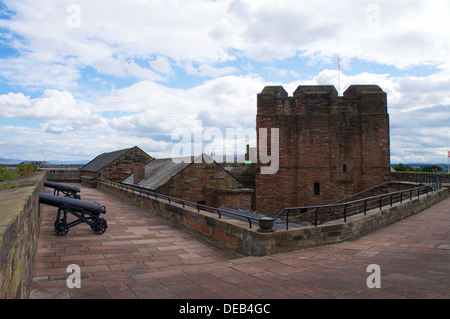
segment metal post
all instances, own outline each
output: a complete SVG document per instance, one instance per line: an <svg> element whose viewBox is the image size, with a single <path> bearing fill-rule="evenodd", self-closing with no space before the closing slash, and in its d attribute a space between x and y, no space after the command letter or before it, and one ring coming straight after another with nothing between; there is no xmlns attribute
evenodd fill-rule
<svg viewBox="0 0 450 319"><path fill-rule="evenodd" d="M317 207L315 213L315 225L317 228L317 216L319 208L320 207Z"/></svg>
<svg viewBox="0 0 450 319"><path fill-rule="evenodd" d="M290 211L289 209L287 213L286 226L286 230L289 230L289 215Z"/></svg>

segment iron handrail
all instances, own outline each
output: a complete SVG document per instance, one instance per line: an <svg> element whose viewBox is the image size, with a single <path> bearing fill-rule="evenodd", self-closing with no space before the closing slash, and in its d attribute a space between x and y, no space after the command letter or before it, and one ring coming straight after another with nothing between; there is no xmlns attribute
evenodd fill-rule
<svg viewBox="0 0 450 319"><path fill-rule="evenodd" d="M259 221L259 218L250 216L227 210L213 207L197 203L192 202L178 198L162 194L140 187L119 183L101 179L97 180L104 183L109 184L122 188L131 190L137 192L141 195L143 194L156 199L160 198L168 200L169 203L173 202L180 204L185 208L185 206L196 208L199 213L201 210L212 213L217 213L220 219L222 218L222 214L240 218L248 220L249 225L249 229L252 229L252 221Z"/></svg>
<svg viewBox="0 0 450 319"><path fill-rule="evenodd" d="M397 202L403 203L403 194L408 193L411 201L413 198L413 194L417 191L416 195L419 199L421 190L425 190L422 194L437 191L442 188L442 184L438 182L433 184L400 191L393 192L369 197L352 201L341 203L312 206L292 207L288 207L281 210L274 218L274 220L280 219L286 213L286 229L289 230L289 216L291 212L297 210L301 212L300 215L311 213L311 209L314 213L314 226L318 226L318 218L319 210L325 208L334 208L339 207L343 208L343 212L340 216L332 219L339 219L343 217L345 222L347 221L348 213L347 207L352 206L358 206L354 204L362 204L364 215L366 215L368 211L373 209L373 207L379 207L380 211L384 206L389 205L392 207L394 203L394 196L399 195L401 196ZM367 206L368 202L372 201L377 200L376 206ZM388 199L388 202L383 204L383 199ZM354 213L350 215L355 215L360 213Z"/></svg>
<svg viewBox="0 0 450 319"><path fill-rule="evenodd" d="M390 204L391 208L394 203L394 196L400 194L400 198L397 202L403 203L403 194L409 193L409 199L413 200L413 193L417 191L416 197L420 198L420 191L424 189L428 196L429 191L433 192L442 189L442 182L440 177L436 174L426 174L425 181L428 185L405 190L378 195L352 201L341 203L314 206L292 207L288 207L281 210L276 216L272 218L274 222L281 219L284 213L286 213L286 230L289 230L289 215L291 211L299 210L305 214L310 213L308 210L314 209L314 224L317 228L318 222L318 215L321 208L328 208L343 207L342 215L332 219L339 219L343 217L346 223L349 212L348 208L354 207L363 202L363 210L365 216L369 211L377 207L381 210L383 206ZM187 206L196 208L199 213L202 210L212 213L217 213L221 220L222 214L236 218L246 219L249 224L249 228L252 229L252 221L260 222L261 218L251 216L227 210L196 203L162 194L152 191L148 189L130 185L99 179L98 181L135 191L148 196L152 196L156 199L161 198L180 204L184 207ZM368 203L376 199L378 203L368 206ZM388 202L383 203L383 199L388 199ZM352 215L361 214L357 212L355 213L349 213Z"/></svg>

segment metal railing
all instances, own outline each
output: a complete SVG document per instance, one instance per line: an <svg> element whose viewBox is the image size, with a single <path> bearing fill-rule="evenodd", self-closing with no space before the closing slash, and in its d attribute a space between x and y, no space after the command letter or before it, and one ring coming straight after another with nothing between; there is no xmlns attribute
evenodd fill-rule
<svg viewBox="0 0 450 319"><path fill-rule="evenodd" d="M406 199L420 198L421 195L432 193L442 189L442 183L439 176L427 176L425 181L430 184L410 189L383 194L356 200L343 203L313 206L295 207L290 207L282 209L274 218L274 220L284 220L286 224L286 230L289 230L289 219L299 222L310 223L316 227L320 224L333 220L342 219L346 222L348 217L362 213L366 215L368 211L378 208L381 210L388 205L392 206L398 202L402 203ZM313 217L307 217L308 215Z"/></svg>
<svg viewBox="0 0 450 319"><path fill-rule="evenodd" d="M442 187L442 174L436 173L424 172L426 173L418 172L414 173L408 172L396 172L396 177L400 177L399 180L401 181L405 181L420 184L436 185L440 184Z"/></svg>
<svg viewBox="0 0 450 319"><path fill-rule="evenodd" d="M156 199L166 199L169 203L174 203L181 204L183 208L188 207L195 208L198 212L203 211L218 214L219 219L221 219L222 215L234 218L240 220L245 220L249 223L249 227L251 230L253 225L252 221L259 221L259 218L223 209L192 202L185 200L154 192L150 190L143 188L135 186L99 179L98 182L101 182L115 186L119 188L126 189L136 192L140 194L148 197L152 197Z"/></svg>
<svg viewBox="0 0 450 319"><path fill-rule="evenodd" d="M295 224L306 223L316 226L325 222L338 219L343 219L346 223L348 217L362 213L366 215L368 211L375 209L383 210L381 209L388 205L392 206L396 203L409 199L418 198L422 195L427 195L442 189L442 182L439 174L427 174L422 181L429 184L405 190L388 193L365 198L342 203L315 206L289 207L283 209L273 218L274 222L278 225L285 223L288 231L290 221ZM246 220L249 224L251 230L254 222L258 223L261 218L240 213L228 210L209 206L157 193L147 189L135 186L98 179L98 181L115 186L119 188L131 190L145 196L157 199L164 199L171 203L181 204L183 208L188 207L195 208L198 212L203 211L217 214L220 220L223 215L240 220ZM314 215L308 219L306 215Z"/></svg>

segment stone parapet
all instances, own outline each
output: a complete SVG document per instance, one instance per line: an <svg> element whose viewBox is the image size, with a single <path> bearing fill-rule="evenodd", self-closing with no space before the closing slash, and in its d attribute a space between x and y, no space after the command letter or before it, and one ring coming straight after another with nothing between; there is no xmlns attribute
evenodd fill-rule
<svg viewBox="0 0 450 319"><path fill-rule="evenodd" d="M432 194L411 200L405 201L401 204L397 204L392 207L385 208L381 210L377 209L368 212L366 216L362 214L352 216L348 218L346 223L341 220L331 222L315 227L308 227L283 231L278 231L268 234L256 232L245 232L245 240L240 241L244 246L239 249L253 255L263 256L298 250L339 243L360 237L371 232L401 220L418 213L436 204L444 199L448 197L448 190L445 188L440 191Z"/></svg>
<svg viewBox="0 0 450 319"><path fill-rule="evenodd" d="M48 181L57 182L62 182L79 183L81 182L80 169L74 168L75 169L61 168L55 168L57 169L51 168L53 169L40 169L47 172L47 179Z"/></svg>
<svg viewBox="0 0 450 319"><path fill-rule="evenodd" d="M21 180L21 185L30 185L4 190L0 192L0 299L12 299L27 298L29 293L29 285L31 281L34 258L36 251L39 233L40 224L39 203L39 193L43 191L43 184L46 179L46 172L41 172L33 176Z"/></svg>
<svg viewBox="0 0 450 319"><path fill-rule="evenodd" d="M119 187L99 180L98 188L113 195L129 204L142 208L153 215L164 219L200 236L213 245L221 248L228 249L243 255L263 256L341 242L358 237L422 211L444 199L448 196L448 190L444 188L440 191L402 202L381 210L377 209L370 211L365 215L361 214L349 217L346 222L339 220L331 222L315 227L313 226L288 230L260 231L258 223L254 221L250 230L249 223L225 217L219 218L217 214L210 213L193 209L173 201L169 204L168 200L151 198L128 189Z"/></svg>

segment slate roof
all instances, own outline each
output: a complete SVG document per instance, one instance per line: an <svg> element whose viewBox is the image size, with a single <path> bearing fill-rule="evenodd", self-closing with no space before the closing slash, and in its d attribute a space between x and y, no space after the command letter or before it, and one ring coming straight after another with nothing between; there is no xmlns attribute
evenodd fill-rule
<svg viewBox="0 0 450 319"><path fill-rule="evenodd" d="M195 158L191 157L181 157L175 158L154 159L147 163L145 167L145 176L144 180L139 183L138 186L155 191L166 183L178 174L184 169L190 165L195 162L198 157ZM134 174L132 174L121 182L121 183L132 185L134 184ZM214 160L210 159L211 163ZM207 156L203 154L204 157Z"/></svg>
<svg viewBox="0 0 450 319"><path fill-rule="evenodd" d="M104 153L98 156L81 168L81 171L85 171L96 172L100 171L103 168L110 163L114 161L132 149L133 148L127 148L129 149L125 149L107 153Z"/></svg>

